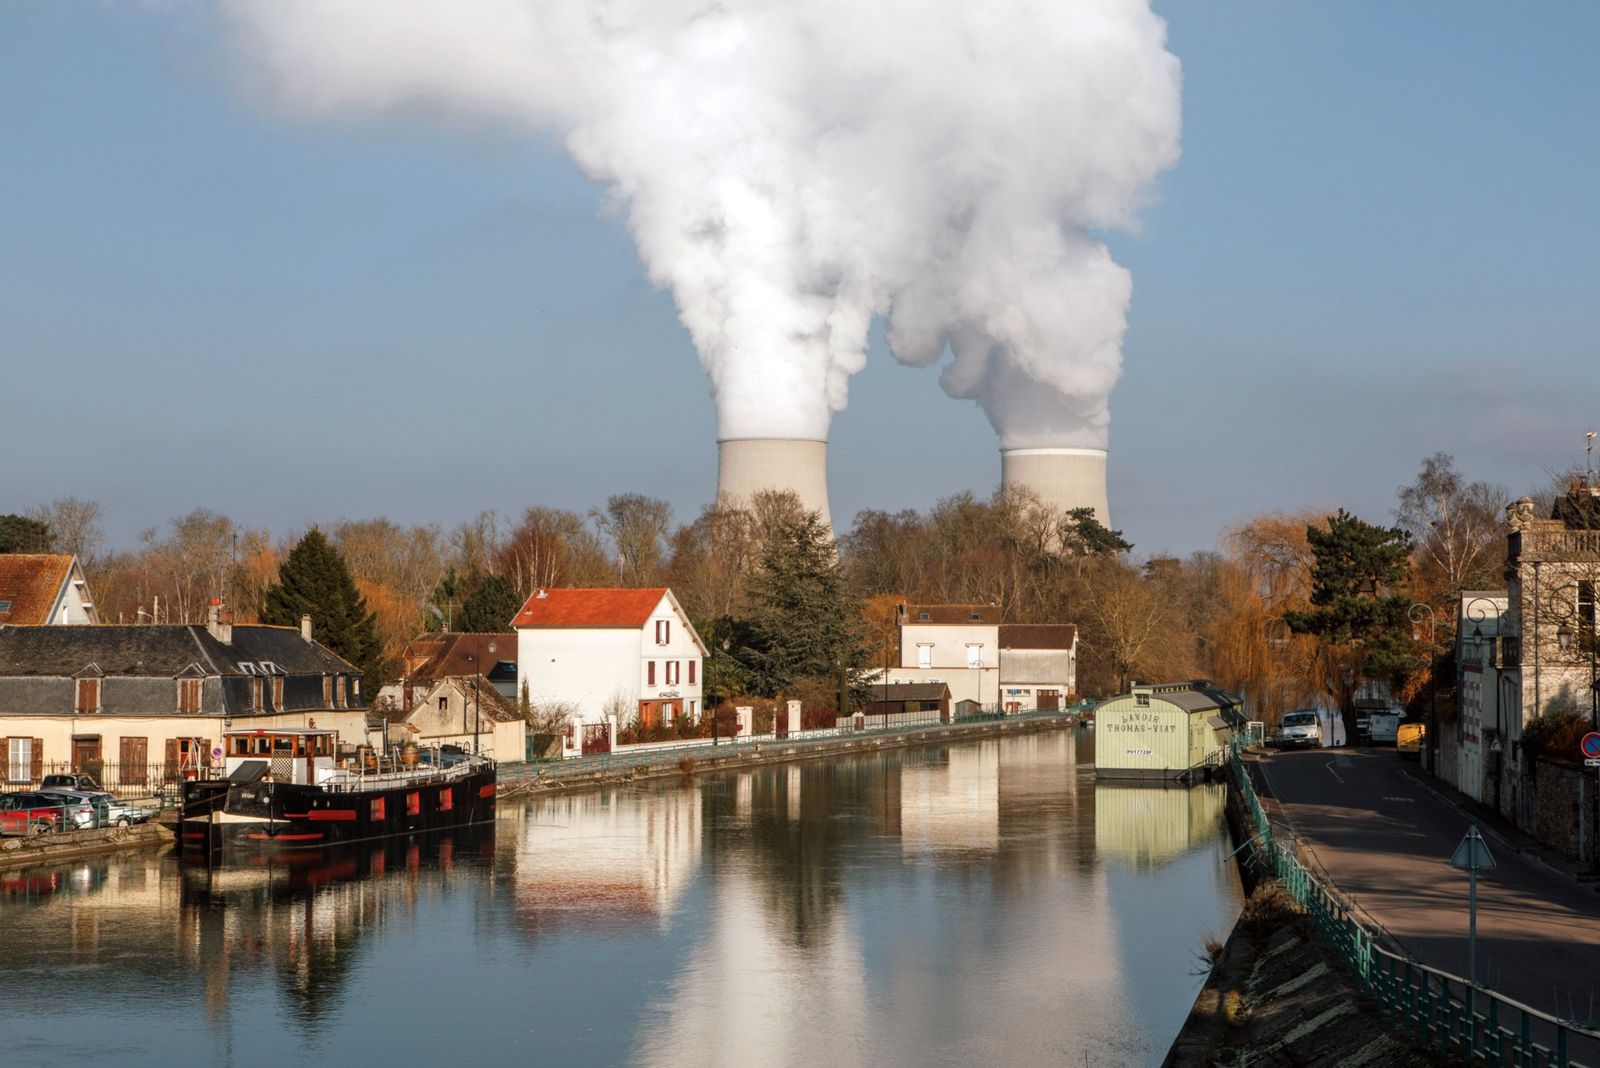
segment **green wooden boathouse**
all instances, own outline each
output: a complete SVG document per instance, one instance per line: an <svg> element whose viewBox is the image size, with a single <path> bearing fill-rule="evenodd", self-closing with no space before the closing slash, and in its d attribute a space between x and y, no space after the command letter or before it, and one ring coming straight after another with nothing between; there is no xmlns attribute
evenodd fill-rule
<svg viewBox="0 0 1600 1068"><path fill-rule="evenodd" d="M1095 711L1095 761L1097 778L1194 781L1206 768L1218 766L1229 740L1246 728L1240 697L1211 685L1207 679L1186 682L1154 685L1134 685L1129 692L1099 705Z"/></svg>

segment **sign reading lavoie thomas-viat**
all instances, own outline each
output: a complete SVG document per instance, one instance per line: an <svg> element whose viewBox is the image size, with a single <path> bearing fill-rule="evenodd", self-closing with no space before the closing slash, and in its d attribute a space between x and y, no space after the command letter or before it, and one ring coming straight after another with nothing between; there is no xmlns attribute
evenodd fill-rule
<svg viewBox="0 0 1600 1068"><path fill-rule="evenodd" d="M1102 725L1096 728L1118 733L1175 733L1179 725L1169 718L1163 723L1164 718L1155 712L1144 709L1136 709L1119 713L1115 713Z"/></svg>

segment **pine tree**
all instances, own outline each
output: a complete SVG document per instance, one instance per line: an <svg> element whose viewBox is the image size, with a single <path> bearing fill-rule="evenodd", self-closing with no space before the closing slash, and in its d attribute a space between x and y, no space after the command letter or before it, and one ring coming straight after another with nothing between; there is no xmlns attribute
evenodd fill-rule
<svg viewBox="0 0 1600 1068"><path fill-rule="evenodd" d="M462 605L457 629L466 633L484 633L505 631L522 606L523 600L509 581L502 576L494 575L484 580Z"/></svg>
<svg viewBox="0 0 1600 1068"><path fill-rule="evenodd" d="M753 605L751 648L745 657L752 686L759 694L776 695L803 680L825 680L833 690L842 677L846 689L859 690L870 655L863 621L848 590L847 580L828 531L814 512L776 520L764 544L752 588Z"/></svg>
<svg viewBox="0 0 1600 1068"><path fill-rule="evenodd" d="M13 514L0 515L0 553L47 553L55 551L55 537L47 523L35 518Z"/></svg>
<svg viewBox="0 0 1600 1068"><path fill-rule="evenodd" d="M285 626L298 626L302 615L310 615L316 641L363 670L363 691L374 695L381 684L380 649L375 630L375 615L369 612L341 555L315 526L296 545L280 567L278 582L267 589L261 622Z"/></svg>

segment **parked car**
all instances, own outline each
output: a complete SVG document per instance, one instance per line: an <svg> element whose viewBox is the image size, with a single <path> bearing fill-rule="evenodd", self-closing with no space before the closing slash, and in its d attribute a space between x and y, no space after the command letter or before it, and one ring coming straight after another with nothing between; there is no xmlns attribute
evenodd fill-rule
<svg viewBox="0 0 1600 1068"><path fill-rule="evenodd" d="M101 788L92 776L86 773L55 773L44 776L39 788L41 791L55 789L60 789L78 791L101 792Z"/></svg>
<svg viewBox="0 0 1600 1068"><path fill-rule="evenodd" d="M1278 732L1271 740L1270 745L1282 748L1311 747L1320 747L1323 743L1319 713L1313 709L1288 712L1280 720Z"/></svg>
<svg viewBox="0 0 1600 1068"><path fill-rule="evenodd" d="M15 836L32 836L55 831L61 825L63 808L59 798L44 794L28 792L0 794L0 834Z"/></svg>
<svg viewBox="0 0 1600 1068"><path fill-rule="evenodd" d="M1396 744L1401 716L1397 713L1387 713L1373 712L1368 716L1367 740L1373 744Z"/></svg>
<svg viewBox="0 0 1600 1068"><path fill-rule="evenodd" d="M104 806L97 803L95 795L84 792L41 788L37 793L42 797L53 799L62 807L62 825L57 829L93 829L104 825Z"/></svg>
<svg viewBox="0 0 1600 1068"><path fill-rule="evenodd" d="M1398 754L1401 759L1419 760L1421 748L1426 736L1426 724L1418 722L1399 724L1396 739L1396 746Z"/></svg>
<svg viewBox="0 0 1600 1068"><path fill-rule="evenodd" d="M41 788L41 793L79 800L93 806L95 817L91 822L78 821L78 827L130 826L148 821L151 817L150 811L118 798L106 791L85 791L50 788Z"/></svg>

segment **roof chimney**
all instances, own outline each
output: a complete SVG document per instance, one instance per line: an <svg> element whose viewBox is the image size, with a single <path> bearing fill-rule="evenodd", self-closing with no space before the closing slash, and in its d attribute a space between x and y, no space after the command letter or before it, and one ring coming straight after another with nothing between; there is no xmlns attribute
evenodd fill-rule
<svg viewBox="0 0 1600 1068"><path fill-rule="evenodd" d="M303 614L300 618L300 632L303 639L308 642L312 642L312 617L308 614Z"/></svg>
<svg viewBox="0 0 1600 1068"><path fill-rule="evenodd" d="M231 623L223 621L221 617L221 599L213 598L208 608L207 621L207 629L209 634L218 641L226 645L231 645L232 631Z"/></svg>

